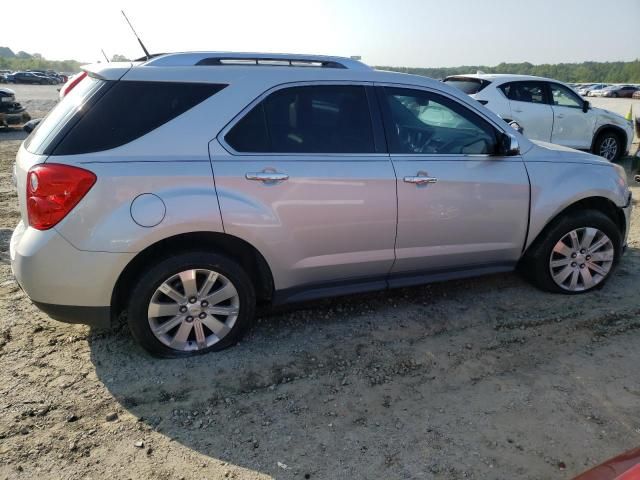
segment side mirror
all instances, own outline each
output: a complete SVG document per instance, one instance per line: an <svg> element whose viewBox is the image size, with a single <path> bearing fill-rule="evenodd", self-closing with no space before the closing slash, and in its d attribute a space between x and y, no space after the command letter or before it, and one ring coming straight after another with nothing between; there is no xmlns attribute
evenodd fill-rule
<svg viewBox="0 0 640 480"><path fill-rule="evenodd" d="M515 156L520 154L520 149L519 144L515 136L507 133L503 133L500 137L498 148L498 154L504 156Z"/></svg>
<svg viewBox="0 0 640 480"><path fill-rule="evenodd" d="M518 132L518 133L523 134L524 130L524 129L519 123L515 121L512 121L508 123L512 128Z"/></svg>
<svg viewBox="0 0 640 480"><path fill-rule="evenodd" d="M589 109L590 107L590 102L586 100L584 100L582 109L585 114Z"/></svg>

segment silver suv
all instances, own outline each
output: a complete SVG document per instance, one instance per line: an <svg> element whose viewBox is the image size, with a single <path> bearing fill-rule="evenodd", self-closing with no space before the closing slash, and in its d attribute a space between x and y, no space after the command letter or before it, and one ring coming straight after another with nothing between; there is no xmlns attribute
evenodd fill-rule
<svg viewBox="0 0 640 480"><path fill-rule="evenodd" d="M332 57L205 52L161 55L140 63L94 65L87 68L89 75L68 94L21 146L16 160L16 179L22 218L11 239L11 262L16 279L36 305L55 319L104 326L124 311L133 335L148 351L161 356L182 356L226 348L236 342L251 324L257 302L276 304L508 271L518 267L541 289L575 295L601 286L610 276L624 249L632 200L623 169L593 155L524 138L493 113L457 89L427 78L375 70L355 60Z"/></svg>

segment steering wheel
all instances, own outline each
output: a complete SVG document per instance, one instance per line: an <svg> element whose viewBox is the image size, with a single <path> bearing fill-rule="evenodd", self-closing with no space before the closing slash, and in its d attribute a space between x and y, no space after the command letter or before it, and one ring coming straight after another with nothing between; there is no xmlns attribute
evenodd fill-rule
<svg viewBox="0 0 640 480"><path fill-rule="evenodd" d="M411 126L396 125L397 133L401 143L405 144L408 151L415 153L424 153L431 142L433 138L433 132L426 129L418 128Z"/></svg>

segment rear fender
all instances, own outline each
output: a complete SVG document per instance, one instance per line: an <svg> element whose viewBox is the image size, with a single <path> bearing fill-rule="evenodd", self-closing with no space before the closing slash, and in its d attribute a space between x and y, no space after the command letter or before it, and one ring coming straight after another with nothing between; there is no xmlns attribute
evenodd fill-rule
<svg viewBox="0 0 640 480"><path fill-rule="evenodd" d="M70 163L95 173L98 180L94 186L67 217L54 228L73 245L80 250L135 253L165 238L196 231L224 232L209 160L197 161L96 162L70 162L75 156L54 158L57 163Z"/></svg>

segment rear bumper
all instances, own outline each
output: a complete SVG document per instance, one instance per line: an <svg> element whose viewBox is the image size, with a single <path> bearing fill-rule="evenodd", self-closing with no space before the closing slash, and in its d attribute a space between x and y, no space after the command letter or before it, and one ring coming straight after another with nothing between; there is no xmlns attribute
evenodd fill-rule
<svg viewBox="0 0 640 480"><path fill-rule="evenodd" d="M60 305L44 303L33 301L34 305L53 319L66 323L83 324L98 328L107 328L111 327L112 323L111 311L110 307L72 306L70 305Z"/></svg>
<svg viewBox="0 0 640 480"><path fill-rule="evenodd" d="M113 290L119 275L135 254L125 253L89 252L76 249L54 229L41 231L25 227L21 221L12 234L10 246L11 269L19 284L36 306L56 320L72 323L80 323L103 327L109 325L111 298Z"/></svg>

